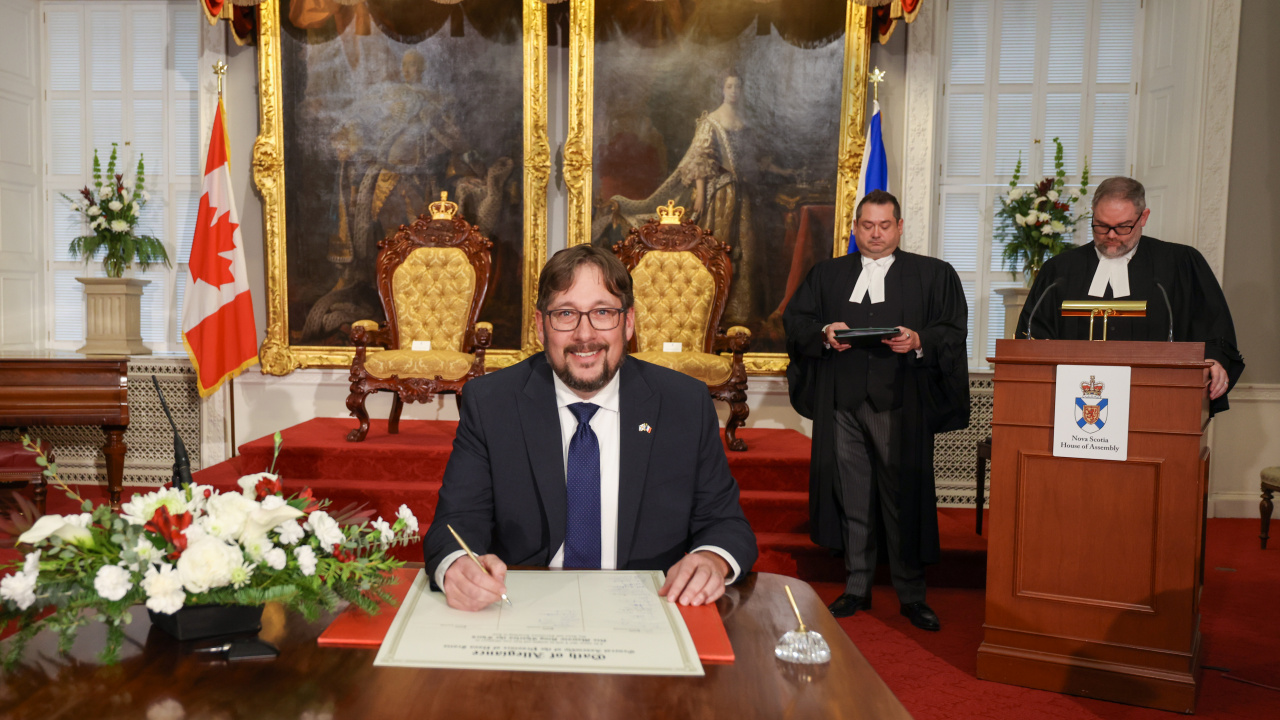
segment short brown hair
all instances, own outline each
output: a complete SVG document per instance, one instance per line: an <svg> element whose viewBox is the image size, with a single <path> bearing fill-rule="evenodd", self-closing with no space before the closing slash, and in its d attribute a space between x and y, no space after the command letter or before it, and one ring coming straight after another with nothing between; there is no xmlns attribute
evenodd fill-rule
<svg viewBox="0 0 1280 720"><path fill-rule="evenodd" d="M1145 198L1145 189L1142 183L1132 178L1119 176L1106 179L1098 185L1090 207L1095 208L1103 199L1115 199L1127 201L1132 204L1139 215L1146 209Z"/></svg>
<svg viewBox="0 0 1280 720"><path fill-rule="evenodd" d="M567 290L572 286L578 268L585 264L594 265L600 270L606 289L620 300L623 311L632 308L634 300L631 276L620 260L611 251L587 244L581 244L561 250L554 254L543 268L539 276L536 308L544 314L549 308L549 303L554 295Z"/></svg>
<svg viewBox="0 0 1280 720"><path fill-rule="evenodd" d="M883 190L875 189L868 193L858 204L855 211L855 220L860 219L862 207L867 204L878 205L892 205L893 209L893 216L895 221L901 220L901 212L899 202L895 196L888 192Z"/></svg>

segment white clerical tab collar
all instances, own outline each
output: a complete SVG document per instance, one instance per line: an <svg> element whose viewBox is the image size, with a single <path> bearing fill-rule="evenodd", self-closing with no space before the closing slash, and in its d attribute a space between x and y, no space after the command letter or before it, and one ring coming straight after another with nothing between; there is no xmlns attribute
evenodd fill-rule
<svg viewBox="0 0 1280 720"><path fill-rule="evenodd" d="M1093 297L1103 297L1109 284L1114 298L1121 298L1130 296L1130 288L1128 271L1127 267L1131 259L1136 252L1139 243L1135 243L1133 247L1122 256L1111 258L1104 255L1095 244L1094 248L1100 260L1088 291L1089 295Z"/></svg>
<svg viewBox="0 0 1280 720"><path fill-rule="evenodd" d="M874 260L861 255L862 269L849 300L850 302L861 303L866 295L870 294L871 304L884 303L884 280L889 268L894 262L895 254L891 254Z"/></svg>

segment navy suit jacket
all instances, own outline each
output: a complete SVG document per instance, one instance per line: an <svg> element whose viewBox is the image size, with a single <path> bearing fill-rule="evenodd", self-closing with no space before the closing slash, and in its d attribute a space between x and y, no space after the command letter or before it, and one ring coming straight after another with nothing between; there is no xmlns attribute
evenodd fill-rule
<svg viewBox="0 0 1280 720"><path fill-rule="evenodd" d="M428 578L447 555L460 549L445 526L450 524L477 554L494 553L509 565L547 566L564 541L566 514L566 482L560 424L551 367L542 352L522 362L468 382L462 399L459 425L431 526L423 542ZM715 545L732 555L745 575L757 557L756 539L740 507L738 486L730 473L714 408L704 383L680 373L629 357L619 369L620 449L617 568L669 570L686 552L703 545Z"/></svg>

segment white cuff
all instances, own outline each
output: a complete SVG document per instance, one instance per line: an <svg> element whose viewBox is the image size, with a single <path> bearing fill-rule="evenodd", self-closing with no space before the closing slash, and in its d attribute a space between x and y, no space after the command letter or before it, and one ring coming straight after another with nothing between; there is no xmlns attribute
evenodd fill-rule
<svg viewBox="0 0 1280 720"><path fill-rule="evenodd" d="M731 573L725 580L726 585L731 584L737 580L741 573L740 567L734 558L725 550L716 546L703 545L696 548L689 552L694 553L704 551L709 551L715 553L726 561L729 565L731 569Z"/></svg>
<svg viewBox="0 0 1280 720"><path fill-rule="evenodd" d="M466 555L465 551L459 550L446 556L439 564L434 575L435 582L442 592L444 591L444 578L447 571L453 562Z"/></svg>

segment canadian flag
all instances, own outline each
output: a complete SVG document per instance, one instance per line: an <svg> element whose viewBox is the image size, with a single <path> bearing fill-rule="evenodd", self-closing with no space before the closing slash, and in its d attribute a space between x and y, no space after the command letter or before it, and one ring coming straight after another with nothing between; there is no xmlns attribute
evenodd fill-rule
<svg viewBox="0 0 1280 720"><path fill-rule="evenodd" d="M197 373L197 385L201 397L207 397L216 391L226 379L233 378L258 361L257 338L241 235L231 189L228 160L228 140L223 119L224 110L219 100L210 140L200 202L188 266L182 323L184 344Z"/></svg>

